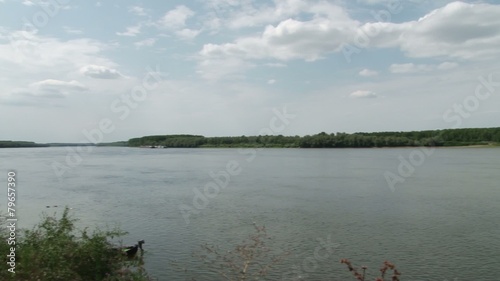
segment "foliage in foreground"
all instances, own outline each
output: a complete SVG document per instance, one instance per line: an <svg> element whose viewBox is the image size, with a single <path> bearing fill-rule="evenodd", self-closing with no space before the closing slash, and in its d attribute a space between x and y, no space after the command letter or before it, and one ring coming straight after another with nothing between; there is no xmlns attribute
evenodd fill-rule
<svg viewBox="0 0 500 281"><path fill-rule="evenodd" d="M254 223L255 232L239 244L228 250L221 249L219 246L211 244L205 244L201 246L201 251L192 254L206 265L209 271L217 273L219 280L237 281L250 280L266 280L265 278L273 268L284 260L289 254L289 252L285 252L275 255L267 245L267 240L272 239L266 232L265 226L260 227ZM179 269L184 271L188 271L175 261L173 261L173 265ZM191 280L199 280L193 277Z"/></svg>
<svg viewBox="0 0 500 281"><path fill-rule="evenodd" d="M0 272L0 280L25 281L147 281L153 280L143 269L142 255L137 259L130 260L123 256L122 252L111 244L108 240L122 236L126 233L118 229L103 231L98 229L89 234L87 229L77 231L75 227L76 220L70 217L68 208L65 209L60 219L45 215L41 223L30 230L23 231L22 235L16 238L16 266L14 274L3 268ZM266 242L270 237L267 233L265 227L260 227L254 224L256 232L229 251L224 251L213 245L207 244L202 246L202 253L195 254L212 272L216 272L222 280L240 281L247 280L263 280L268 274L272 268L284 260L290 253L286 252L276 255L272 254ZM380 276L374 280L379 281L385 281L385 275L392 271L391 281L398 281L401 274L392 263L385 261L380 271ZM357 280L364 281L368 280L365 275L366 267L361 267L362 273L356 269L348 259L342 259L341 263L346 264L349 270ZM0 252L7 253L11 246L6 243L0 243ZM7 234L4 226L0 230L0 236L5 240ZM6 255L2 255L1 261L5 268L7 262ZM6 222L0 221L1 227Z"/></svg>
<svg viewBox="0 0 500 281"><path fill-rule="evenodd" d="M259 227L254 222L255 233L250 236L232 249L226 251L221 249L215 245L207 244L203 245L200 252L193 253L193 256L198 258L207 266L210 271L217 273L219 280L235 281L256 280L269 280L265 278L271 270L288 256L290 252L286 251L278 255L273 254L265 241L272 238L267 233L265 227ZM380 281L400 281L399 277L401 274L393 263L385 261L379 270L381 275L371 280ZM361 266L362 273L347 259L341 259L341 263L347 265L348 270L352 273L354 278L359 281L368 281L366 274L367 266ZM184 268L174 261L172 265L183 271L187 272L188 268ZM197 281L196 277L188 280ZM308 280L299 278L294 280ZM385 276L390 274L390 277Z"/></svg>
<svg viewBox="0 0 500 281"><path fill-rule="evenodd" d="M16 242L16 265L14 274L4 269L0 272L0 280L10 280L35 281L40 280L63 281L121 281L125 280L136 281L151 280L143 270L141 260L127 261L120 251L113 246L108 240L122 236L126 233L118 229L103 231L98 229L90 233L87 229L76 231L75 226L76 219L70 217L68 208L65 209L60 219L45 215L40 223L31 230L24 230ZM0 251L5 254L11 246L6 243L1 243ZM2 254L2 263L4 268L7 262L6 256ZM6 238L5 231L1 231L2 239Z"/></svg>
<svg viewBox="0 0 500 281"><path fill-rule="evenodd" d="M392 270L392 275L390 280L395 281L400 281L399 277L401 274L396 268L394 264L390 262L386 261L385 260L380 270L380 276L375 279L375 281L386 281L385 277L386 273L390 270ZM362 266L362 273L359 272L358 269L353 266L351 262L347 259L342 259L340 262L347 265L349 271L353 274L356 279L360 281L364 281L367 280L366 277L366 271L367 267L366 266Z"/></svg>

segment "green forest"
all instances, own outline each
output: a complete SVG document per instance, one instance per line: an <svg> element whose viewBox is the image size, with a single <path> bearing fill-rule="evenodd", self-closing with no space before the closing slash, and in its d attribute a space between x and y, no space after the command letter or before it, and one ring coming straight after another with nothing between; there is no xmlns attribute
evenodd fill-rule
<svg viewBox="0 0 500 281"><path fill-rule="evenodd" d="M165 135L147 136L139 138L133 138L128 141L128 146L133 147L163 147L186 148L209 147L271 147L294 148L355 148L388 147L429 146L458 146L481 145L498 145L500 142L500 128L475 128L471 129L453 129L400 132L349 133L332 133L328 134L324 132L315 135L295 136L272 135L220 137L206 137L199 135Z"/></svg>

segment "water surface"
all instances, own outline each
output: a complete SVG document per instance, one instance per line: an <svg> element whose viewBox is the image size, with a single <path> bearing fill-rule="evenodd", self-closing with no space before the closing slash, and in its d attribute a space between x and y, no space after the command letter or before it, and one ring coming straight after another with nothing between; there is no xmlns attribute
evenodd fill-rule
<svg viewBox="0 0 500 281"><path fill-rule="evenodd" d="M60 213L65 205L73 208L72 213L81 220L79 226L116 225L129 232L123 242L128 245L140 239L146 239L146 266L149 272L160 280L185 280L194 275L199 280L222 280L190 255L204 243L214 243L227 250L252 233L252 222L265 226L272 239L268 243L275 253L290 251L290 255L269 275L267 280L295 280L338 280L352 280L350 274L338 261L342 258L349 258L359 265L367 265L374 274L385 259L394 262L403 273L402 280L499 280L497 270L500 266L500 186L500 148L438 148L402 183L398 183L392 192L383 175L388 171L398 174L399 156L406 158L417 148L391 149L263 149L256 151L233 149L169 149L93 148L91 153L81 153L81 162L58 177L51 166L56 162L66 165L66 157L73 156L68 148L0 149L0 172L6 175L11 168L17 170L19 223L24 227L30 227L38 221L41 212ZM189 224L182 216L178 206L192 206L196 188L203 192L204 187L215 180L208 174L226 171L228 163L237 163L242 172L229 178L228 185L206 203L199 213L189 216ZM328 237L337 247L325 260L314 260L314 250ZM189 268L188 272L176 270L170 261ZM4 210L6 200L0 206Z"/></svg>

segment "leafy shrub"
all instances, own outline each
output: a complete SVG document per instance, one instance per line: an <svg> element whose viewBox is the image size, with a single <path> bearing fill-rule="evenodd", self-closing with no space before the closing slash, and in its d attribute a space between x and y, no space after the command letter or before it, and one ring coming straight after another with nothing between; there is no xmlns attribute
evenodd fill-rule
<svg viewBox="0 0 500 281"><path fill-rule="evenodd" d="M31 230L24 230L16 239L16 263L15 274L3 269L0 273L0 280L47 281L116 281L131 280L136 281L151 280L142 267L142 258L129 261L123 255L120 250L114 247L108 240L127 234L119 229L108 230L104 231L97 229L89 233L88 229L77 231L75 227L76 220L70 217L68 208L65 208L60 219L45 215L40 223ZM0 249L4 254L12 246L2 243ZM3 264L6 265L6 256L2 255ZM6 234L4 230L0 233L4 239Z"/></svg>

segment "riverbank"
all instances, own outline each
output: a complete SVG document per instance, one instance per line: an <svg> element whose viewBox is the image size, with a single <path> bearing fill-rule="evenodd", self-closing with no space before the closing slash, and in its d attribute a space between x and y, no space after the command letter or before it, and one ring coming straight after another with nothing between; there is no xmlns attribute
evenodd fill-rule
<svg viewBox="0 0 500 281"><path fill-rule="evenodd" d="M108 146L154 148L370 148L393 147L418 147L422 146L433 147L491 147L500 146L500 127L496 128L480 128L435 130L400 132L384 132L332 133L328 134L324 132L315 135L295 136L274 135L207 137L200 135L186 135L188 134L146 136L117 142L95 144L91 143L57 143L37 144L33 142L7 141L0 141L0 147L41 147L64 146Z"/></svg>

